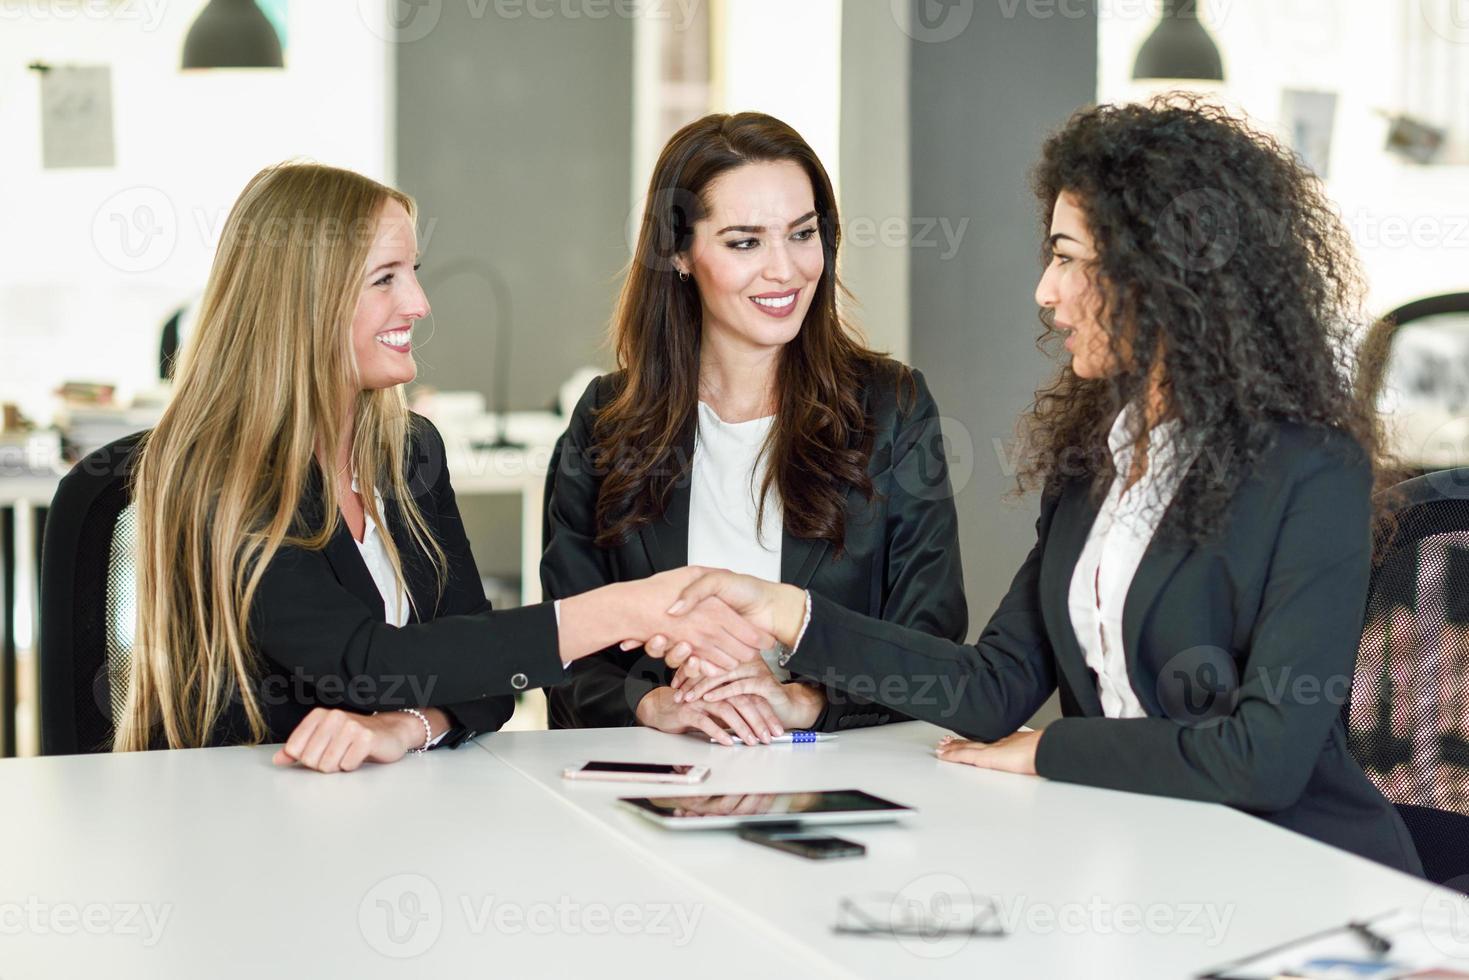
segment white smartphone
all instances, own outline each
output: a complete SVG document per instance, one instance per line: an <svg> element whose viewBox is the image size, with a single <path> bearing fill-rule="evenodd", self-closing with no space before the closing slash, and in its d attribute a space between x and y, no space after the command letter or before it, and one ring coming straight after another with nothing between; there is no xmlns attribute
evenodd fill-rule
<svg viewBox="0 0 1469 980"><path fill-rule="evenodd" d="M589 761L563 769L562 778L572 780L597 780L683 784L692 784L701 782L709 776L710 770L707 766L596 761Z"/></svg>

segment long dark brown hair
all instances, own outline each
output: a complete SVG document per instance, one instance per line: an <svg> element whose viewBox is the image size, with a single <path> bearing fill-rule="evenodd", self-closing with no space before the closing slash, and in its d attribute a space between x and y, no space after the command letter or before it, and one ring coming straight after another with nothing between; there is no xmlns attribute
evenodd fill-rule
<svg viewBox="0 0 1469 980"><path fill-rule="evenodd" d="M618 390L594 421L594 465L604 474L596 507L599 546L612 547L665 511L672 489L689 475L690 462L679 449L696 427L703 308L695 281L679 279L673 260L692 246L695 223L707 215L707 192L715 178L746 164L787 161L800 165L811 181L825 266L799 332L782 350L777 371L777 413L765 448L769 465L760 492L760 514L772 489L780 495L785 529L798 538L830 540L839 555L846 530L845 488L854 487L870 499L874 488L867 471L872 439L861 395L876 368L887 359L865 347L837 310L842 290L836 273L840 231L836 198L826 171L807 142L789 126L765 113L711 114L680 129L665 146L654 169L635 250L614 317L612 339L620 371Z"/></svg>
<svg viewBox="0 0 1469 980"><path fill-rule="evenodd" d="M1101 497L1114 476L1106 435L1121 407L1142 397L1155 373L1163 382L1169 414L1199 443L1201 464L1190 468L1163 525L1168 532L1200 543L1222 532L1226 508L1241 483L1272 448L1281 422L1345 434L1368 457L1380 487L1391 475L1381 464L1377 416L1355 384L1355 329L1364 324L1362 277L1349 236L1314 175L1277 142L1214 106L1175 95L1145 105L1097 106L1080 111L1046 141L1033 178L1043 228L1048 228L1057 197L1066 192L1078 198L1098 255L1089 271L1102 296L1101 322L1115 349L1131 352L1117 375L1103 379L1082 379L1065 363L1023 421L1029 450L1018 472L1021 489L1055 488L1071 478L1089 478L1094 496ZM1049 309L1042 314L1042 344L1057 339Z"/></svg>

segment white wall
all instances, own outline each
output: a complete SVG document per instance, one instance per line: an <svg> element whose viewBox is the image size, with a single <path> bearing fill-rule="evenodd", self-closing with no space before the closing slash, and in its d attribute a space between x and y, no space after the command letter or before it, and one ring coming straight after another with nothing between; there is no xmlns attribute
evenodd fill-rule
<svg viewBox="0 0 1469 980"><path fill-rule="evenodd" d="M1435 57L1443 88L1457 76L1469 80L1469 37L1450 36L1437 0L1199 0L1225 63L1224 101L1243 109L1259 125L1284 136L1280 121L1282 89L1295 88L1338 92L1339 99L1327 190L1353 234L1367 274L1372 312L1382 313L1415 298L1469 288L1469 166L1417 166L1383 151L1387 125L1379 110L1432 113L1434 104L1469 105L1469 90L1426 100L1412 75ZM1157 21L1157 0L1115 0L1103 4L1099 27L1098 100L1115 101L1137 97L1143 90L1129 79L1137 49ZM1428 119L1440 125L1456 122L1452 118Z"/></svg>
<svg viewBox="0 0 1469 980"><path fill-rule="evenodd" d="M798 131L812 147L840 189L841 31L841 0L716 0L714 26L714 89L717 112L759 111L778 117Z"/></svg>
<svg viewBox="0 0 1469 980"><path fill-rule="evenodd" d="M87 0L0 0L0 198L0 332L7 352L0 360L0 400L19 400L28 413L45 421L52 409L49 393L63 378L120 382L125 391L145 386L156 376L158 330L173 308L202 289L223 217L247 179L264 165L299 156L356 169L378 179L390 179L390 48L384 27L386 8L354 0L298 0L290 6L286 70L180 72L181 42L205 0L120 0L110 5ZM42 170L39 76L24 67L35 60L57 64L111 65L117 166L108 169Z"/></svg>

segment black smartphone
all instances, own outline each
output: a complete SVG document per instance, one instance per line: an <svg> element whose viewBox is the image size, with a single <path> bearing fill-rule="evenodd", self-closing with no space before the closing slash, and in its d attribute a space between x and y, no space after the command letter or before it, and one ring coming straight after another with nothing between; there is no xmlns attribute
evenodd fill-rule
<svg viewBox="0 0 1469 980"><path fill-rule="evenodd" d="M797 825L766 824L740 828L738 834L742 839L813 860L823 860L864 855L866 851L865 845L845 839L816 832Z"/></svg>

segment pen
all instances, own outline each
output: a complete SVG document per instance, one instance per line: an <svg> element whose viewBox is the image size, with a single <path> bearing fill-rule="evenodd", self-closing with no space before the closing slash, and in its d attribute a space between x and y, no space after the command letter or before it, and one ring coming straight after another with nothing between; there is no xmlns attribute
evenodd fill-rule
<svg viewBox="0 0 1469 980"><path fill-rule="evenodd" d="M810 731L789 731L781 735L772 737L769 744L784 743L804 743L828 741L837 739L838 735L830 733L821 733ZM738 736L730 736L735 743L744 744L742 739ZM710 743L717 743L717 739L709 738Z"/></svg>
<svg viewBox="0 0 1469 980"><path fill-rule="evenodd" d="M1385 955L1392 947L1391 941L1368 927L1365 923L1355 921L1347 922L1347 928L1360 937L1373 953L1378 956Z"/></svg>

